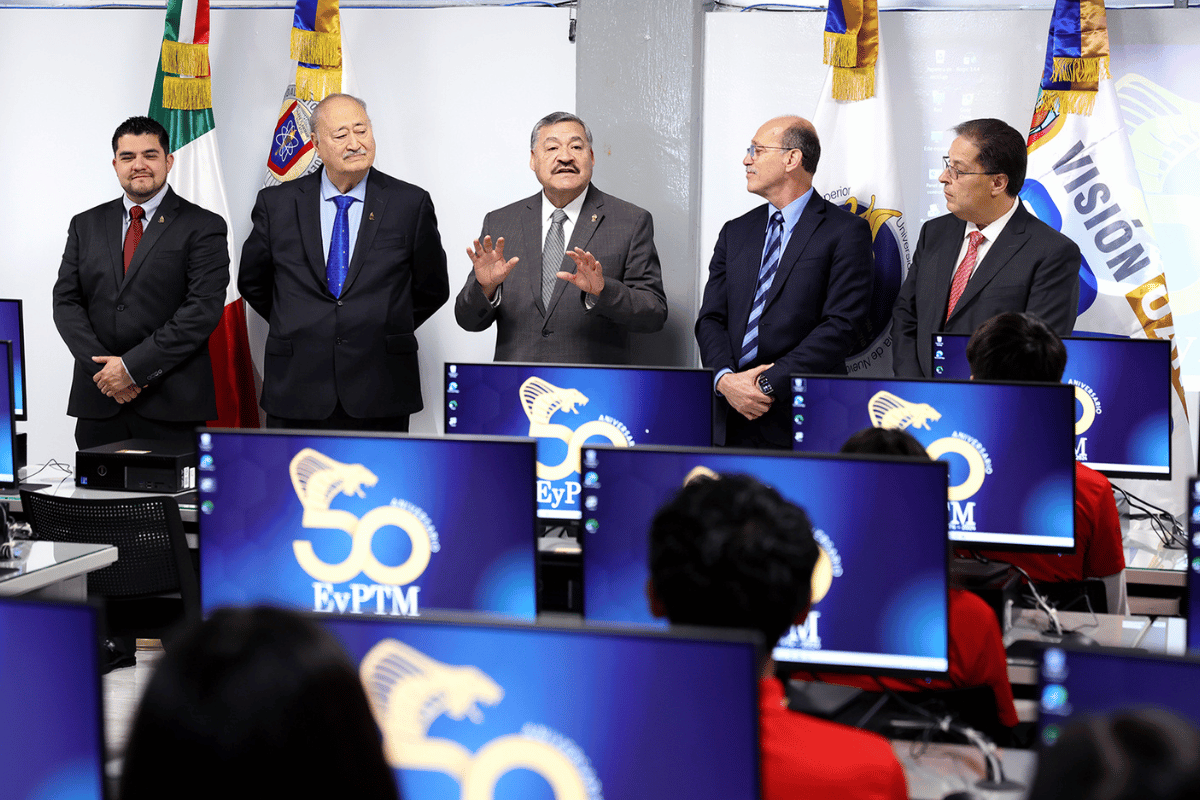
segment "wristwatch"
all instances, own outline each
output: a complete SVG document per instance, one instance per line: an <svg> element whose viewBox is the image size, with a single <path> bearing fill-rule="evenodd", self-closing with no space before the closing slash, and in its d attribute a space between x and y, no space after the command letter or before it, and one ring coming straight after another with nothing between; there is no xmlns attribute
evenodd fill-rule
<svg viewBox="0 0 1200 800"><path fill-rule="evenodd" d="M758 387L765 395L773 395L773 388L765 373L758 376L757 383Z"/></svg>

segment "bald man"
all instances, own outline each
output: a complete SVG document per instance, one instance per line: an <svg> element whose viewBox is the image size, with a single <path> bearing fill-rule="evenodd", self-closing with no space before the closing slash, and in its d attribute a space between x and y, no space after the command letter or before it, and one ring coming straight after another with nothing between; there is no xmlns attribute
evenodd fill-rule
<svg viewBox="0 0 1200 800"><path fill-rule="evenodd" d="M791 448L790 375L796 373L846 374L845 358L866 346L873 271L872 241L868 222L823 199L812 187L820 153L819 137L809 121L794 116L771 119L757 131L744 157L748 191L764 198L767 203L724 225L716 244L695 332L703 365L714 370L714 389L719 399L714 420L714 444L758 448Z"/></svg>

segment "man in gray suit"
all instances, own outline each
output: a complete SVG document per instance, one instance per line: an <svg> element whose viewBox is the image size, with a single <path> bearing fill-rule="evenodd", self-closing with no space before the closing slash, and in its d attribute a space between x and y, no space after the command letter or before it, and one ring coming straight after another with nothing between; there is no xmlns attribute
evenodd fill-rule
<svg viewBox="0 0 1200 800"><path fill-rule="evenodd" d="M474 267L455 303L455 316L462 329L479 332L497 323L495 360L597 364L632 364L629 332L659 332L666 321L667 308L649 212L606 194L590 184L593 167L592 134L581 119L564 111L541 118L532 131L530 164L544 191L485 215L480 238L467 251Z"/></svg>

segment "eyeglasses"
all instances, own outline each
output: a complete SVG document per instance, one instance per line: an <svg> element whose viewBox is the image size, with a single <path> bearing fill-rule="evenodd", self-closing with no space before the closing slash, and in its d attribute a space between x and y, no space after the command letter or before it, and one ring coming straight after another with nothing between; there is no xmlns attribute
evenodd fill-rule
<svg viewBox="0 0 1200 800"><path fill-rule="evenodd" d="M950 164L950 160L948 155L942 157L945 172L949 172L952 180L956 180L963 175L989 175L1002 174L999 172L986 172L984 171L970 172L960 170Z"/></svg>
<svg viewBox="0 0 1200 800"><path fill-rule="evenodd" d="M752 160L757 158L761 155L761 151L768 150L778 150L787 151L800 148L791 148L779 146L765 146L752 144L747 148L746 153Z"/></svg>

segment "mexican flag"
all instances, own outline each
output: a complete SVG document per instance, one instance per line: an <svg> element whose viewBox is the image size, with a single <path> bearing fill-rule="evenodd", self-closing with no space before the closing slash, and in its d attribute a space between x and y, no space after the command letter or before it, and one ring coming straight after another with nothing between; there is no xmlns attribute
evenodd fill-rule
<svg viewBox="0 0 1200 800"><path fill-rule="evenodd" d="M168 0L161 53L148 115L166 127L175 161L170 182L177 194L221 216L232 233L230 214L221 169L212 107L209 60L209 0ZM244 303L237 291L237 257L230 237L230 278L223 315L209 341L219 417L208 424L217 427L258 427L260 421L256 396L254 369L250 356Z"/></svg>

